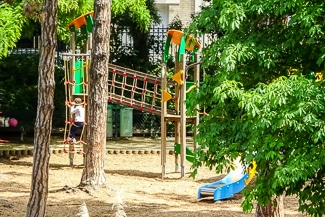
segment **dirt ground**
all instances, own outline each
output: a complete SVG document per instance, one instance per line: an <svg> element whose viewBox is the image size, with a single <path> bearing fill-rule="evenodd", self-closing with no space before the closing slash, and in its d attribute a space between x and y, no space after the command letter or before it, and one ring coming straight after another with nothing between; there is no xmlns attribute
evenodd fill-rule
<svg viewBox="0 0 325 217"><path fill-rule="evenodd" d="M243 198L240 193L231 199L214 202L212 197L198 200L197 195L198 188L202 185L215 181L223 177L205 168L200 169L198 176L194 179L188 177L180 178L180 173L175 172L174 163L175 159L173 155L167 155L167 171L166 178L162 181L161 176L160 154L107 154L106 166L105 170L107 182L107 186L96 190L89 194L83 191L73 189L79 184L83 167L81 166L83 159L81 154L76 155L74 160L75 166L70 168L68 154L52 154L49 175L49 190L47 212L47 217L69 217L76 216L81 203L86 203L90 217L115 216L117 205L112 206L117 203L120 195L124 203L123 208L126 216L139 217L157 216L162 217L213 217L241 217L254 216L254 213L244 213L241 208ZM18 158L14 157L10 159L6 158L0 158L0 216L13 217L24 217L29 196L32 167L32 156ZM285 200L285 216L295 217L304 215L297 212L297 199L288 196ZM188 163L186 177L190 174Z"/></svg>

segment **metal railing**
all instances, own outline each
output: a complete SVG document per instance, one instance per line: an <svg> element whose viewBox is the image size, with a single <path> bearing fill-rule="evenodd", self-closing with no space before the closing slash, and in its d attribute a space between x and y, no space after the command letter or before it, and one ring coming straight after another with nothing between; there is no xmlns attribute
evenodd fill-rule
<svg viewBox="0 0 325 217"><path fill-rule="evenodd" d="M166 33L168 29L161 27L156 27L150 29L148 37L149 53L149 60L154 63L158 63L161 59L164 47L164 43L166 39ZM131 35L130 30L126 28L113 28L110 30L118 34L111 38L111 45L113 48L113 52L117 52L120 50L129 50L130 52L133 48L133 39ZM12 49L8 54L39 54L40 44L39 40L40 36L35 36L31 39L27 40L28 39L23 39L18 42L16 48ZM62 42L58 41L57 46L58 57L60 52L64 52L67 50L66 45ZM119 47L113 47L117 45Z"/></svg>

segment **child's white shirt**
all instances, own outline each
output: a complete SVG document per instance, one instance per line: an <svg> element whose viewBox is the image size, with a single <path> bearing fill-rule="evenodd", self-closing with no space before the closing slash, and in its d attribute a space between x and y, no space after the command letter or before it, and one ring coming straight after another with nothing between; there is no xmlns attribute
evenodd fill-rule
<svg viewBox="0 0 325 217"><path fill-rule="evenodd" d="M76 106L72 106L70 111L71 115L74 114L74 118L75 122L84 122L85 118L85 111L83 107L84 106L78 105Z"/></svg>

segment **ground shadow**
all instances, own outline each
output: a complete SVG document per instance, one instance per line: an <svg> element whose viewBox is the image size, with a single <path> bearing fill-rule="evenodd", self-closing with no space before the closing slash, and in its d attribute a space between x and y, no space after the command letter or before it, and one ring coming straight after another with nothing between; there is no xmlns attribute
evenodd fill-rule
<svg viewBox="0 0 325 217"><path fill-rule="evenodd" d="M12 158L0 157L0 163L8 165L26 166L32 166L32 162L21 160L25 158L23 157L18 158L14 157ZM31 156L26 156L26 158L30 157Z"/></svg>
<svg viewBox="0 0 325 217"><path fill-rule="evenodd" d="M31 167L33 166L33 162L28 161L24 161L24 157L13 157L7 158L4 157L0 158L0 163L8 165L17 166L27 166ZM50 163L50 168L56 170L65 169L70 168L81 169L84 167L83 164L76 164L72 166L69 165L69 158L67 158L66 164L62 163L63 164L54 163ZM26 156L26 158L30 158L30 156Z"/></svg>
<svg viewBox="0 0 325 217"><path fill-rule="evenodd" d="M108 174L116 174L126 176L132 176L139 177L152 178L156 179L157 178L161 178L161 173L145 172L146 171L134 170L105 170L105 173Z"/></svg>
<svg viewBox="0 0 325 217"><path fill-rule="evenodd" d="M223 174L219 175L213 177L201 179L195 179L195 182L200 183L206 184L209 183L215 182L225 177L225 175Z"/></svg>

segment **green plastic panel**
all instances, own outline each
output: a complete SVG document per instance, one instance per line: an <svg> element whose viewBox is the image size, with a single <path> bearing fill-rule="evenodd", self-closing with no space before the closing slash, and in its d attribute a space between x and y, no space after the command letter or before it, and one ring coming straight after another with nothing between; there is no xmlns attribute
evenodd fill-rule
<svg viewBox="0 0 325 217"><path fill-rule="evenodd" d="M186 148L186 160L188 160L188 161L193 163L195 159L194 155L195 157L195 155L193 151L191 151L187 146ZM177 143L175 143L174 148L175 155L176 154L180 154L181 145Z"/></svg>
<svg viewBox="0 0 325 217"><path fill-rule="evenodd" d="M171 39L172 39L172 35L168 35L166 41L164 48L163 62L164 60L165 64L168 60L169 51Z"/></svg>
<svg viewBox="0 0 325 217"><path fill-rule="evenodd" d="M178 62L182 62L182 55L185 54L185 50L186 44L185 38L186 37L182 36L178 51Z"/></svg>
<svg viewBox="0 0 325 217"><path fill-rule="evenodd" d="M112 109L113 111L113 107L112 105L108 105L107 108L107 115L106 130L106 137L109 138L113 137L113 117L112 113L113 115Z"/></svg>
<svg viewBox="0 0 325 217"><path fill-rule="evenodd" d="M132 137L133 135L133 109L131 108L121 108L120 111L120 137Z"/></svg>
<svg viewBox="0 0 325 217"><path fill-rule="evenodd" d="M91 33L93 29L93 22L94 24L92 16L89 14L86 16L86 28L89 33Z"/></svg>
<svg viewBox="0 0 325 217"><path fill-rule="evenodd" d="M186 90L187 90L195 84L194 82L188 81L186 83Z"/></svg>
<svg viewBox="0 0 325 217"><path fill-rule="evenodd" d="M195 59L195 55L198 51L199 50L197 46L195 46L191 55L191 60L193 63Z"/></svg>
<svg viewBox="0 0 325 217"><path fill-rule="evenodd" d="M82 94L83 92L83 84L82 86L83 78L83 72L82 61L76 61L75 64L74 78L75 82L74 90L74 94Z"/></svg>

